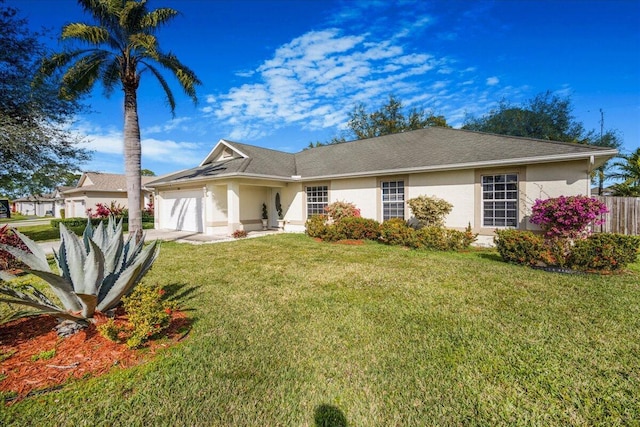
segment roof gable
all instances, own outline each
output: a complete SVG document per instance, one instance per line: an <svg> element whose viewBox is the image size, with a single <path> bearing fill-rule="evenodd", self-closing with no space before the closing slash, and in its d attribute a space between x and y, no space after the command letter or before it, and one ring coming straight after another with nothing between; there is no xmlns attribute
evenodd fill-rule
<svg viewBox="0 0 640 427"><path fill-rule="evenodd" d="M235 159L240 158L247 158L248 156L237 148L228 142L221 138L218 142L210 152L200 164L199 166L201 167L207 164Z"/></svg>

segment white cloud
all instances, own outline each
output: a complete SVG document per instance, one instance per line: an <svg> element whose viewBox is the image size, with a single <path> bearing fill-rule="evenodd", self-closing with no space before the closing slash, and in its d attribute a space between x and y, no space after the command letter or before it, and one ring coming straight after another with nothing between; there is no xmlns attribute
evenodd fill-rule
<svg viewBox="0 0 640 427"><path fill-rule="evenodd" d="M500 80L499 79L499 78L494 76L486 79L486 84L489 86L494 86L498 84Z"/></svg>

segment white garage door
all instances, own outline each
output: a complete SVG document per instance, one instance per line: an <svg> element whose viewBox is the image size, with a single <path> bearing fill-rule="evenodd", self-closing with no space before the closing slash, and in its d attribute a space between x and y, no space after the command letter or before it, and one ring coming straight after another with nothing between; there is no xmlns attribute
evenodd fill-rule
<svg viewBox="0 0 640 427"><path fill-rule="evenodd" d="M160 228L167 229L198 232L203 232L203 213L204 211L202 190L193 190L191 191L180 191L166 192L162 195L162 199L160 209Z"/></svg>

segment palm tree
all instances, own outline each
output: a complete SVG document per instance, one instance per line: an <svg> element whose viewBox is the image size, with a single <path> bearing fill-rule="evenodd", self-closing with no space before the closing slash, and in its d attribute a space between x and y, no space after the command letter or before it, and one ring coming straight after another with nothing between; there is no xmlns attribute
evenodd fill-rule
<svg viewBox="0 0 640 427"><path fill-rule="evenodd" d="M640 187L640 148L637 148L635 151L627 155L622 155L618 156L623 160L613 163L613 166L618 168L618 172L609 175L613 178L623 179L625 184L632 187Z"/></svg>
<svg viewBox="0 0 640 427"><path fill-rule="evenodd" d="M174 54L161 52L155 33L163 25L179 14L171 8L161 8L149 11L145 0L77 0L81 7L93 17L97 24L73 23L63 26L61 39L80 42L89 48L78 48L54 54L43 61L36 84L57 71L62 71L62 76L59 94L62 98L75 99L89 92L97 81L101 81L108 97L119 83L124 93L124 154L129 213L129 232L134 233L138 240L142 234L141 209L141 148L137 104L137 91L142 73L147 70L158 80L165 93L172 115L175 110L175 99L158 66L170 71L177 79L187 95L197 102L195 86L201 84L194 72L180 62Z"/></svg>

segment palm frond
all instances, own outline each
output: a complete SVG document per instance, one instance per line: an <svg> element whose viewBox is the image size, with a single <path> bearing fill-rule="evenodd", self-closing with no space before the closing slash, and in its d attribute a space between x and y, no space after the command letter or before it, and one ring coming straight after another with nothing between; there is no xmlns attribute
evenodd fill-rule
<svg viewBox="0 0 640 427"><path fill-rule="evenodd" d="M147 13L146 1L134 2L136 1L127 1L119 14L119 26L126 31L130 33L135 33L141 31L141 22L143 18Z"/></svg>
<svg viewBox="0 0 640 427"><path fill-rule="evenodd" d="M179 12L173 9L169 8L160 8L152 11L146 14L141 20L140 24L142 29L155 29L168 22L175 17L179 15Z"/></svg>
<svg viewBox="0 0 640 427"><path fill-rule="evenodd" d="M96 51L94 54L83 57L72 65L65 73L62 79L62 85L60 89L60 96L67 98L75 98L81 95L89 92L92 88L95 82L100 76L101 68L107 57L110 53L105 51Z"/></svg>
<svg viewBox="0 0 640 427"><path fill-rule="evenodd" d="M159 55L158 50L158 40L154 35L142 33L138 33L130 35L129 40L129 46L130 48L142 53L142 56L146 56L158 61Z"/></svg>
<svg viewBox="0 0 640 427"><path fill-rule="evenodd" d="M75 39L92 44L100 44L109 42L110 35L107 29L103 27L93 26L82 23L72 23L63 27L61 37L63 40L68 39Z"/></svg>
<svg viewBox="0 0 640 427"><path fill-rule="evenodd" d="M174 114L176 105L175 98L167 82L158 69L153 66L147 62L141 61L146 67L156 78L160 84L164 91L167 99L167 102L170 108L172 114Z"/></svg>
<svg viewBox="0 0 640 427"><path fill-rule="evenodd" d="M197 102L195 86L203 84L202 83L191 69L181 63L175 55L170 53L168 54L161 54L158 62L166 68L172 71L180 83L185 93L195 101L193 102Z"/></svg>
<svg viewBox="0 0 640 427"><path fill-rule="evenodd" d="M114 58L104 66L104 70L102 76L102 83L104 87L105 94L108 98L112 94L115 87L121 80L121 69L120 62L116 59L118 58Z"/></svg>

